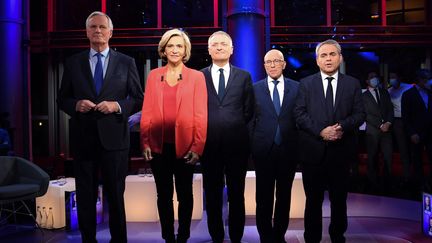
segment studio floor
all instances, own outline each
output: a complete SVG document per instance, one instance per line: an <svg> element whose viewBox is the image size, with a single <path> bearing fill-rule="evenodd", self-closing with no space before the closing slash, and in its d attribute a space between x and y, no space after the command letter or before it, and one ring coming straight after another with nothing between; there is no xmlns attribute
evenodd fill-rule
<svg viewBox="0 0 432 243"><path fill-rule="evenodd" d="M347 242L358 243L363 243L367 242L376 243L395 243L416 242L414 243L432 242L432 238L428 238L421 233L421 206L420 202L409 200L384 197L363 194L349 193L348 204L349 226L346 235ZM30 226L21 225L17 227L10 225L3 225L0 229L0 242L16 243L47 242L59 243L76 242L81 242L79 231L69 231L64 229L48 230L44 230L44 234ZM128 223L127 227L128 231L128 240L132 243L137 242L160 243L165 242L161 239L160 232L160 225L157 221L152 223ZM189 242L194 243L212 242L207 230L205 211L201 220L193 220L191 228L191 237ZM303 235L303 219L291 219L288 231L285 236L286 241L294 243L300 242L304 242ZM255 218L252 216L248 216L244 233L243 242L256 243L260 242L255 223ZM329 204L326 198L323 207L323 238L322 242L330 242L329 236L327 232L329 221ZM110 236L107 222L98 225L97 239L100 243L109 242ZM227 235L226 242L229 242Z"/></svg>

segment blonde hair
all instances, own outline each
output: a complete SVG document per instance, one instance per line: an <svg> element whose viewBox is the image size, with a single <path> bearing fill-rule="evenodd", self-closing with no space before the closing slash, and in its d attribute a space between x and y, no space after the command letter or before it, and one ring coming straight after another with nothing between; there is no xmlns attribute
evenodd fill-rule
<svg viewBox="0 0 432 243"><path fill-rule="evenodd" d="M185 46L185 55L183 58L183 62L185 63L190 59L191 55L191 43L189 38L187 34L183 31L179 29L175 28L167 31L162 36L158 46L158 52L160 57L166 62L167 58L164 52L167 44L172 37L175 36L179 36L183 38Z"/></svg>

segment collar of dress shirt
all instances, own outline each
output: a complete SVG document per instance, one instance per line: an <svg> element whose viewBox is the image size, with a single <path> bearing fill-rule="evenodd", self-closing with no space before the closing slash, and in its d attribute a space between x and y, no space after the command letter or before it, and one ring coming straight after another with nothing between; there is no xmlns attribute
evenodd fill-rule
<svg viewBox="0 0 432 243"><path fill-rule="evenodd" d="M277 80L280 82L278 83L283 83L284 82L284 78L282 74ZM267 79L268 83L272 83L273 85L273 81L274 79L269 76L267 76Z"/></svg>
<svg viewBox="0 0 432 243"><path fill-rule="evenodd" d="M211 72L214 73L219 73L219 69L222 68L224 69L224 74L225 76L230 73L230 64L228 63L226 64L222 67L217 66L219 65L213 64L212 63Z"/></svg>
<svg viewBox="0 0 432 243"><path fill-rule="evenodd" d="M100 53L104 56L102 57L105 57L105 59L108 55L109 51L109 47L107 48ZM89 55L90 59L98 52L94 50L95 49L90 48L90 53Z"/></svg>
<svg viewBox="0 0 432 243"><path fill-rule="evenodd" d="M335 78L331 81L336 81L337 84L338 78L338 71L336 71L336 73L332 75L331 76L326 74L322 72L321 71L322 82L325 83L323 82L327 83L326 77L327 79L327 77L331 77Z"/></svg>

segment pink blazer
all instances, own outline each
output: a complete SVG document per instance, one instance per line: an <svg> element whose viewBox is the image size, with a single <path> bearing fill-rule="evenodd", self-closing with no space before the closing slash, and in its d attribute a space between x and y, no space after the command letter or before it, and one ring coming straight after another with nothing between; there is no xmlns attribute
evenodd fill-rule
<svg viewBox="0 0 432 243"><path fill-rule="evenodd" d="M177 115L175 125L175 140L176 154L177 158L183 157L188 151L192 151L202 156L206 139L207 131L208 108L207 103L208 102L206 84L204 76L201 72L183 66L182 77L178 84L176 99ZM167 68L165 66L151 71L147 79L143 105L140 124L141 136L141 144L143 148L151 147L152 152L162 153L163 142L163 86L168 84L164 80Z"/></svg>

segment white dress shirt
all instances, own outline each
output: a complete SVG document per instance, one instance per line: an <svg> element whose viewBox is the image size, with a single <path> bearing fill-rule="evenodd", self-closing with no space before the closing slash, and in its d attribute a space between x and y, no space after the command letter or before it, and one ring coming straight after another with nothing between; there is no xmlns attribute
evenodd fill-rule
<svg viewBox="0 0 432 243"><path fill-rule="evenodd" d="M284 78L282 74L277 80L280 82L276 85L278 91L280 100L280 105L282 106L283 99L284 95ZM268 83L268 87L270 92L271 99L273 100L273 93L275 86L275 85L273 82L274 79L268 76L267 79Z"/></svg>
<svg viewBox="0 0 432 243"><path fill-rule="evenodd" d="M333 77L333 80L331 82L333 93L333 102L335 105L335 97L337 88L338 76L338 70L336 73L331 76L328 75L322 72L321 71L322 82L324 90L324 95L325 97L328 83L327 77Z"/></svg>
<svg viewBox="0 0 432 243"><path fill-rule="evenodd" d="M212 80L216 91L218 94L219 81L220 73L219 69L222 68L223 68L224 72L223 70L225 81L225 87L227 87L227 85L230 73L230 67L229 62L222 67L217 66L216 64L212 64L211 71Z"/></svg>

